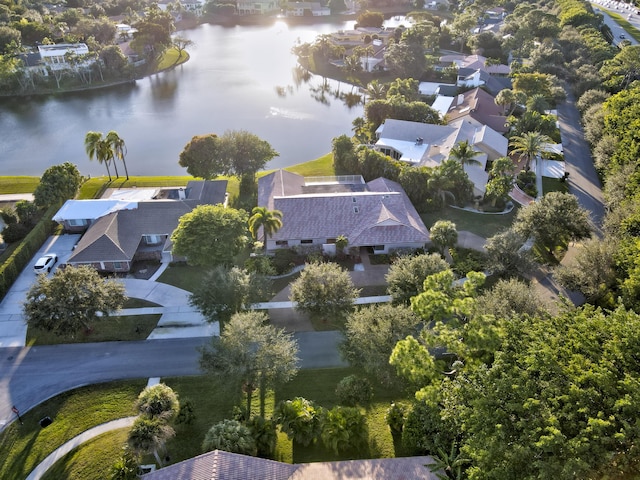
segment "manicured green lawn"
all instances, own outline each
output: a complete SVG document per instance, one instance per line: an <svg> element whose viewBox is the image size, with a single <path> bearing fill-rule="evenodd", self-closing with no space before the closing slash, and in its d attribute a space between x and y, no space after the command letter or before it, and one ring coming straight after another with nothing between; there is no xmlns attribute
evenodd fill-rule
<svg viewBox="0 0 640 480"><path fill-rule="evenodd" d="M185 51L180 52L175 48L168 48L163 54L158 64L158 70L160 71L184 63L190 59L189 54Z"/></svg>
<svg viewBox="0 0 640 480"><path fill-rule="evenodd" d="M22 414L24 425L14 421L0 436L0 479L24 479L30 471L55 449L77 435L95 426L115 419L135 415L134 402L140 392L146 385L146 379L133 381L114 382L89 386L74 390L55 397L42 403L29 412ZM48 415L54 422L46 428L40 428L38 421Z"/></svg>
<svg viewBox="0 0 640 480"><path fill-rule="evenodd" d="M24 176L4 176L0 178L0 194L32 193L38 185L40 181L40 177Z"/></svg>
<svg viewBox="0 0 640 480"><path fill-rule="evenodd" d="M488 238L510 227L518 209L517 205L510 213L504 214L487 214L475 213L448 207L440 211L420 214L426 227L429 228L438 220L448 220L454 222L458 231L469 231L484 238Z"/></svg>
<svg viewBox="0 0 640 480"><path fill-rule="evenodd" d="M164 283L192 292L200 285L205 274L209 271L210 267L198 266L190 266L183 264L172 264L161 274L157 281Z"/></svg>
<svg viewBox="0 0 640 480"><path fill-rule="evenodd" d="M115 461L122 454L122 447L127 443L128 429L120 429L103 434L78 447L58 461L54 465L41 479L46 480L102 480L110 478L111 468Z"/></svg>
<svg viewBox="0 0 640 480"><path fill-rule="evenodd" d="M168 442L167 447L172 463L190 458L201 453L201 443L208 429L214 424L230 416L234 406L244 402L244 398L239 398L239 392L229 391L224 383L214 381L209 377L196 377L168 378L162 380L178 393L181 401L188 398L192 401L197 419L193 425L176 425L176 437ZM301 396L314 401L326 408L331 408L338 403L334 392L339 381L347 375L362 373L358 369L352 368L301 370L293 381L276 389L267 399L266 410L267 417L271 415L274 405L279 401ZM384 417L390 403L400 400L407 400L407 396L397 391L374 386L374 399L371 405L364 411L367 416L370 436L369 447L358 455L359 458L393 457L395 453L392 438ZM306 448L293 447L290 441L283 435L278 440L277 459L287 462L330 461L351 458L348 453L336 455L317 444ZM258 394L253 399L252 410L255 415L259 412Z"/></svg>
<svg viewBox="0 0 640 480"><path fill-rule="evenodd" d="M157 314L153 315L116 316L89 323L91 330L88 332L82 331L72 335L57 336L50 332L39 329L28 328L26 341L28 345L45 345L79 343L94 342L121 341L133 341L146 339L156 326L161 315Z"/></svg>
<svg viewBox="0 0 640 480"><path fill-rule="evenodd" d="M542 177L542 185L544 194L551 192L555 192L556 191L564 193L568 193L568 182L562 182L558 179L546 177Z"/></svg>

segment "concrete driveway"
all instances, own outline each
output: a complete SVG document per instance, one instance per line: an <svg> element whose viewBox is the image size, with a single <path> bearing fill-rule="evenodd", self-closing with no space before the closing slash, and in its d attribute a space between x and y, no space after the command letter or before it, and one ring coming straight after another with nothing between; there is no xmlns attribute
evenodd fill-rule
<svg viewBox="0 0 640 480"><path fill-rule="evenodd" d="M48 275L52 275L61 263L65 263L71 255L73 248L80 238L80 234L69 235L51 236L33 257L18 277L0 304L0 347L25 346L27 328L22 315L22 310L27 292L37 278L33 268L38 258L47 253L54 253L58 255L58 262Z"/></svg>

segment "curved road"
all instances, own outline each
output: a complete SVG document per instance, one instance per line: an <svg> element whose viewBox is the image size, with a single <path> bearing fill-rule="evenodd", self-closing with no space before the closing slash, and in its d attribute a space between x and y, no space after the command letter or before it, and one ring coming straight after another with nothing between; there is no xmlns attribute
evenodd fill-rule
<svg viewBox="0 0 640 480"><path fill-rule="evenodd" d="M176 339L61 345L0 349L0 431L16 417L11 411L13 404L23 413L55 395L80 386L114 380L150 377L183 376L200 374L198 363L199 355L197 348L210 342L210 337ZM337 347L341 339L340 332L329 331L325 332L300 332L293 335L298 343L301 368L321 368L347 365L339 355Z"/></svg>

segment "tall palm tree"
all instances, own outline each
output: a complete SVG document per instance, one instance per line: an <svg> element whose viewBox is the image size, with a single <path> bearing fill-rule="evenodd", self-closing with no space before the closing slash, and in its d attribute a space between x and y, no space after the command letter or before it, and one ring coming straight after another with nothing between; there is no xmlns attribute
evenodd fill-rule
<svg viewBox="0 0 640 480"><path fill-rule="evenodd" d="M469 140L465 140L458 143L451 149L449 154L449 158L459 161L463 166L468 165L482 165L482 163L474 158L482 153L474 150L473 146L469 144Z"/></svg>
<svg viewBox="0 0 640 480"><path fill-rule="evenodd" d="M378 99L383 99L386 97L386 93L387 87L376 79L374 79L367 85L365 91L369 99L373 100Z"/></svg>
<svg viewBox="0 0 640 480"><path fill-rule="evenodd" d="M107 141L103 137L101 132L90 131L86 134L84 143L86 152L90 160L96 159L100 164L104 164L106 167L110 182L112 179L109 167L109 163L113 158L113 150Z"/></svg>
<svg viewBox="0 0 640 480"><path fill-rule="evenodd" d="M112 130L113 131L109 131L105 139L109 144L113 154L115 158L120 160L123 162L125 170L127 181L129 178L128 171L126 163L125 158L127 151L125 143L123 139L119 136L117 132Z"/></svg>
<svg viewBox="0 0 640 480"><path fill-rule="evenodd" d="M520 136L516 136L512 137L509 144L512 148L512 153L516 153L521 155L525 155L527 160L525 169L530 171L530 166L531 160L547 150L546 145L554 142L549 137L537 131L527 132Z"/></svg>
<svg viewBox="0 0 640 480"><path fill-rule="evenodd" d="M254 207L252 211L252 216L250 217L248 222L250 231L254 240L257 239L258 230L262 226L264 235L265 246L266 248L266 240L269 238L282 227L282 213L278 210L269 210L265 207Z"/></svg>

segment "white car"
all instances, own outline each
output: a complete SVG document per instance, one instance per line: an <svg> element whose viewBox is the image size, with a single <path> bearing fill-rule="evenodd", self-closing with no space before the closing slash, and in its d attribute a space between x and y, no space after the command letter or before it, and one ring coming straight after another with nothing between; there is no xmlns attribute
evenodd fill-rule
<svg viewBox="0 0 640 480"><path fill-rule="evenodd" d="M58 258L56 254L46 254L37 260L34 266L34 271L37 273L49 273L57 262Z"/></svg>

